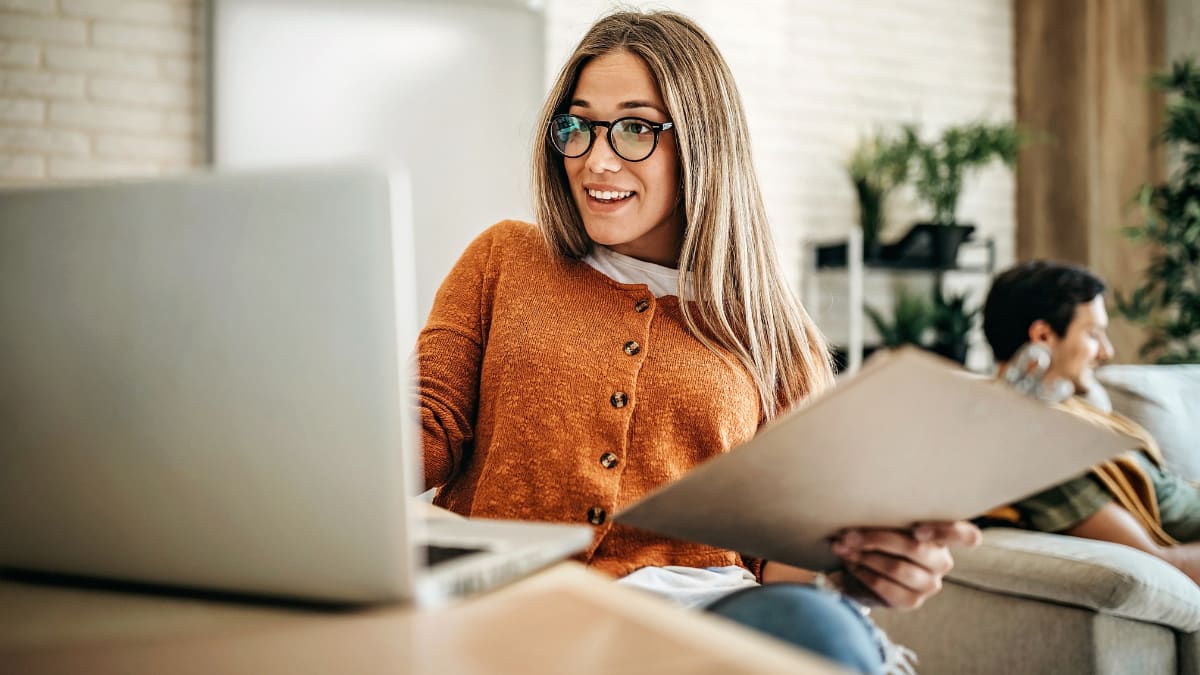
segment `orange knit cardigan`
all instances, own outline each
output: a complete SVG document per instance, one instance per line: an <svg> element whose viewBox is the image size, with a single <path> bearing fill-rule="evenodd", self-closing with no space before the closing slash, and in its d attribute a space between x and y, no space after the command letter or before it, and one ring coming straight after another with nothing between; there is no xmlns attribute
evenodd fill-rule
<svg viewBox="0 0 1200 675"><path fill-rule="evenodd" d="M426 485L439 488L434 503L467 516L587 523L595 529L593 544L577 559L617 577L649 565L717 566L740 565L759 576L761 563L727 550L668 538L612 523L612 514L662 484L675 480L697 465L753 437L762 418L756 389L749 374L726 363L687 332L676 296L655 298L646 286L617 283L582 262L551 253L535 226L508 220L489 228L469 246L441 286L418 343L419 379Z"/></svg>

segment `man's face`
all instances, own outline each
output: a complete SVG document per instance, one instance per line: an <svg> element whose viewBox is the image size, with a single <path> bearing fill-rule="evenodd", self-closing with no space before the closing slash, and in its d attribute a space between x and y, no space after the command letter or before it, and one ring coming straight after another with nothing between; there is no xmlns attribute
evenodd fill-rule
<svg viewBox="0 0 1200 675"><path fill-rule="evenodd" d="M1045 345L1051 352L1051 364L1045 376L1065 379L1074 385L1076 394L1082 395L1087 393L1095 381L1095 368L1113 357L1114 349L1107 335L1108 317L1102 296L1098 296L1091 301L1078 305L1064 335L1059 336L1042 321L1036 322L1031 328L1031 340Z"/></svg>

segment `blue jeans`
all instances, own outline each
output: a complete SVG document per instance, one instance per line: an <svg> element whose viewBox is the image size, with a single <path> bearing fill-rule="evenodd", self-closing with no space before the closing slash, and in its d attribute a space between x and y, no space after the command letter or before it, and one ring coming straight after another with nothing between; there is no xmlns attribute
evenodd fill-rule
<svg viewBox="0 0 1200 675"><path fill-rule="evenodd" d="M708 611L820 655L854 672L876 675L882 672L883 658L880 647L875 641L872 627L855 607L835 593L800 584L780 583L745 589L726 596L707 607Z"/></svg>

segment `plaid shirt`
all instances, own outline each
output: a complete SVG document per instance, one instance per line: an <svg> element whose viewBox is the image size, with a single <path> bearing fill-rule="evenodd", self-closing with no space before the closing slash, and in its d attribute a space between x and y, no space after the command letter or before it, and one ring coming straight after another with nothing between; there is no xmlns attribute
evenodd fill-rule
<svg viewBox="0 0 1200 675"><path fill-rule="evenodd" d="M1095 477L1088 474L1043 491L1013 505L1020 515L1022 523L1034 529L1047 532L1060 532L1074 527L1095 513L1106 504L1112 501L1112 497ZM1136 456L1153 483L1156 500L1159 506L1163 527L1167 532L1180 541L1200 541L1200 488L1175 473L1160 468L1140 451Z"/></svg>

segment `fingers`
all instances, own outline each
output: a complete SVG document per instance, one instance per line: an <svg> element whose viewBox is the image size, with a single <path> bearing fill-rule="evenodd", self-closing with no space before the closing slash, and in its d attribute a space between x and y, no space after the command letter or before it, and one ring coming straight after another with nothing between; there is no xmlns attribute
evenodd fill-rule
<svg viewBox="0 0 1200 675"><path fill-rule="evenodd" d="M844 560L847 579L863 589L860 595L892 607L907 609L919 607L930 597L940 591L943 577L953 568L953 559L948 546L974 546L983 539L980 530L968 521L922 523L915 525L911 531L903 530L868 529L845 531L832 541L832 551Z"/></svg>
<svg viewBox="0 0 1200 675"><path fill-rule="evenodd" d="M865 564L849 564L846 571L888 607L903 609L917 609L930 597L937 593L941 587L940 577L933 577L935 583L926 589L916 590L898 582L895 578L881 573L874 568Z"/></svg>
<svg viewBox="0 0 1200 675"><path fill-rule="evenodd" d="M894 597L908 607L915 598L923 598L940 591L942 578L953 566L953 559L946 547L929 542L919 542L902 532L888 531L868 531L861 533L850 533L834 545L834 552L846 561L848 569L884 599L889 600ZM889 583L878 588L871 581ZM863 571L871 573L864 577Z"/></svg>
<svg viewBox="0 0 1200 675"><path fill-rule="evenodd" d="M901 555L895 555L871 550L871 543L864 548L847 550L844 556L846 574L868 591L867 598L877 598L885 606L902 609L912 609L921 606L927 599L941 590L943 577L952 566L952 558L945 547L925 542L917 542L899 533L894 533L898 539L908 539L911 544L907 547L920 562ZM872 538L877 545L881 540L888 544L894 543L891 538ZM846 545L842 544L834 550L846 549ZM894 550L902 547L888 546Z"/></svg>
<svg viewBox="0 0 1200 675"><path fill-rule="evenodd" d="M833 542L832 549L835 554L850 562L858 562L861 557L868 554L876 553L920 567L934 574L943 575L950 571L954 562L946 547L935 541L919 541L905 532L890 530L850 530ZM887 575L889 567L883 567L877 570Z"/></svg>
<svg viewBox="0 0 1200 675"><path fill-rule="evenodd" d="M880 597L861 580L850 572L846 567L830 572L827 577L830 582L844 594L867 606L878 607L888 607L887 601Z"/></svg>
<svg viewBox="0 0 1200 675"><path fill-rule="evenodd" d="M876 598L887 606L905 609L920 607L928 598L940 591L943 577L954 567L949 545L974 545L981 537L979 530L967 522L921 523L911 531L872 529L846 531L833 541L831 550L845 561L847 576L863 588L868 598Z"/></svg>
<svg viewBox="0 0 1200 675"><path fill-rule="evenodd" d="M945 546L974 546L982 542L982 534L978 527L967 521L920 523L914 526L912 533L914 538L919 541L936 543Z"/></svg>

